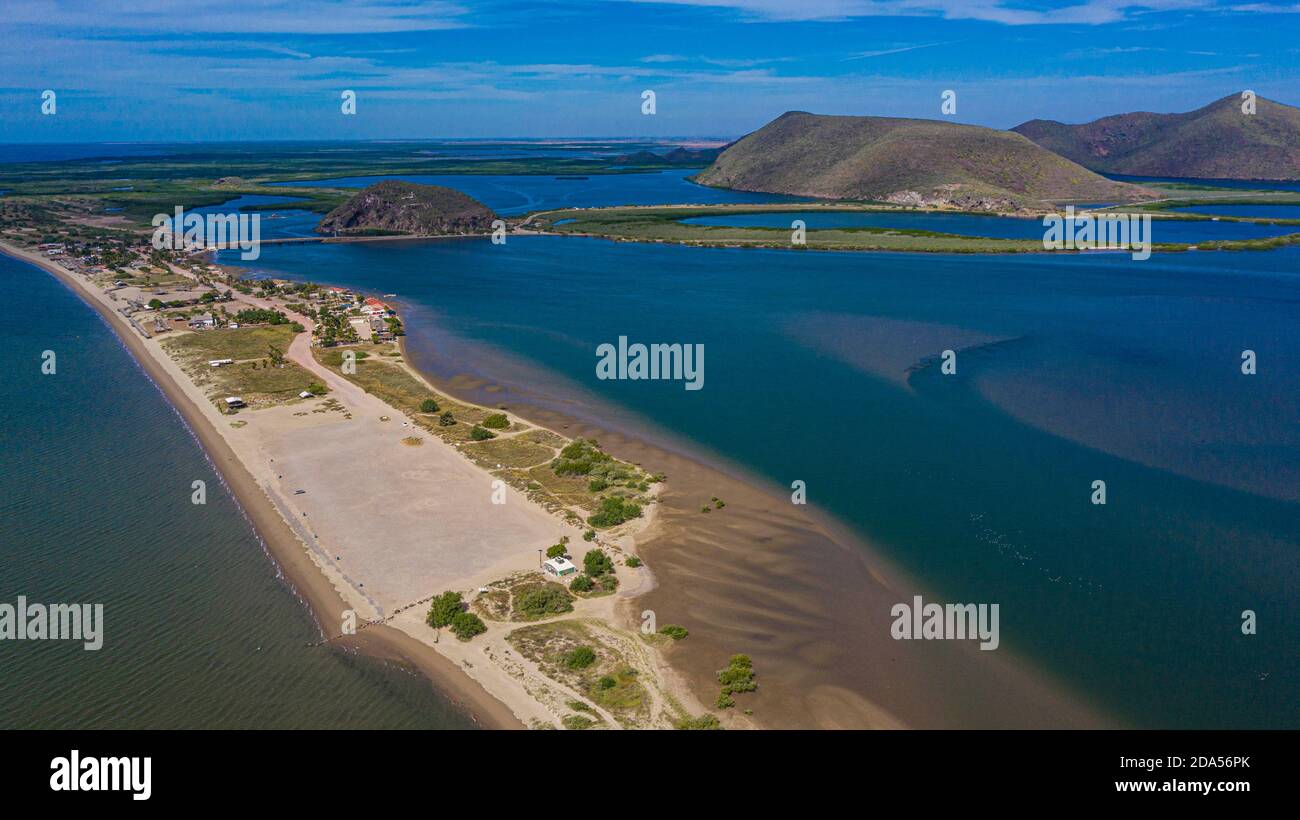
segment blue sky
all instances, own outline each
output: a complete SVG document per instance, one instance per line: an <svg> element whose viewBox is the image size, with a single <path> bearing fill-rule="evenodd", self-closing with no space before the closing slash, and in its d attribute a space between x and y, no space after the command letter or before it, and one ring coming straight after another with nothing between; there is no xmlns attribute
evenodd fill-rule
<svg viewBox="0 0 1300 820"><path fill-rule="evenodd" d="M1278 101L1300 105L1300 4L1186 0L1030 2L1026 0L555 0L544 2L369 0L316 2L163 0L44 2L6 0L0 39L0 142L598 136L737 136L788 110L939 118L942 91L957 91L957 120L1006 129L1034 116L1076 122L1123 110L1183 111L1246 88ZM357 116L342 116L339 97L344 88L357 92ZM44 88L57 91L57 114L43 117L39 99ZM657 114L641 115L641 91L657 94Z"/></svg>

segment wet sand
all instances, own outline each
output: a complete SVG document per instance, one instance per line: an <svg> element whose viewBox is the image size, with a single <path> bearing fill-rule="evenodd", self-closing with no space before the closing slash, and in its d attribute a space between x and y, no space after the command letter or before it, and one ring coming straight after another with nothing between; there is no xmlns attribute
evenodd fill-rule
<svg viewBox="0 0 1300 820"><path fill-rule="evenodd" d="M667 476L653 527L637 536L638 549L658 583L623 612L628 628L644 609L654 611L656 623L685 625L691 636L667 649L666 657L700 702L712 705L718 693L717 673L734 653L752 656L760 690L736 696L736 708L722 711L724 725L747 725L743 710L753 710L752 723L767 728L1107 728L1118 722L1006 648L981 652L974 641L896 641L890 637L891 607L921 593L927 602L944 602L815 507L794 505L788 492L719 459L697 459L690 447L601 427L528 401L528 391L470 376L434 379L428 371L453 372L455 363L440 360L422 372L440 390L467 401L507 404L513 414L566 435L596 438L613 455ZM699 508L715 495L727 505L706 515Z"/></svg>
<svg viewBox="0 0 1300 820"><path fill-rule="evenodd" d="M149 353L140 337L98 300L87 293L84 285L60 266L38 256L0 243L0 251L18 260L33 264L53 275L100 315L154 384L161 390L193 433L261 539L286 584L307 605L318 625L341 623L344 611L352 608L312 560L300 541L232 449L164 368ZM356 635L332 641L335 646L418 670L436 684L436 688L487 728L524 728L524 724L500 701L490 695L446 657L407 634L387 625L367 627Z"/></svg>

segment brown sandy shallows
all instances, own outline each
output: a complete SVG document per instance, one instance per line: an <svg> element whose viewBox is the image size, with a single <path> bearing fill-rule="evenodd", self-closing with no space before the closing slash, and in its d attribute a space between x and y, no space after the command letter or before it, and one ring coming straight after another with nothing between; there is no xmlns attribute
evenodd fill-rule
<svg viewBox="0 0 1300 820"><path fill-rule="evenodd" d="M284 358L329 387L327 398L275 399L255 393L247 398L255 407L231 417L217 410L220 386L201 351L188 353L169 339L198 338L186 331L145 339L132 329L107 294L57 265L28 252L5 247L4 251L51 272L97 309L187 421L258 530L273 557L331 639L342 631L346 611L356 612L360 633L336 641L377 657L395 659L417 667L488 726L560 726L586 696L511 646L510 635L518 624L489 624L488 632L468 644L440 635L422 622L430 595L449 588L469 592L513 573L536 571L537 554L565 534L578 561L588 548L579 530L515 492L507 492L506 504L493 503L493 475L467 458L456 446L435 436L428 446L409 446L417 422L313 358L309 319L285 310L308 329L293 336ZM574 612L559 619L580 619L596 641L607 648L606 664L616 656L633 665L644 708L605 715L605 727L666 726L704 710L651 647L633 631L611 628L618 599L635 595L652 582L649 571L618 566L622 587L614 596L575 602ZM642 520L602 534L600 543L617 553L635 547L634 531L654 520L653 506ZM257 307L285 309L262 298L241 294L236 301Z"/></svg>
<svg viewBox="0 0 1300 820"><path fill-rule="evenodd" d="M569 435L597 436L611 454L670 476L648 539L636 539L655 576L643 571L615 597L583 602L574 617L611 617L630 630L639 623L642 610L654 610L658 623L688 626L692 636L667 650L673 667L649 670L695 714L696 700L674 686L680 674L701 703L711 703L718 690L716 674L732 653L743 652L753 656L761 689L738 697L736 709L723 712L724 722L731 726L829 727L1100 726L1108 721L1005 653L983 653L964 643L895 642L889 639L889 607L923 590L847 536L752 479L680 454L676 449L586 425L543 408L511 403L515 415ZM344 608L387 610L410 592L430 590L428 579L407 589L387 586L414 565L427 569L417 540L390 550L366 550L364 533L348 555L339 554L353 577L303 548L314 533L294 535L263 488L243 463L268 467L263 456L285 443L282 429L241 462L217 426L225 421L172 361L116 320L109 303L54 264L20 250L12 254L58 275L101 312L190 422L280 563L323 624L337 623ZM349 641L369 653L412 661L491 725L520 725L515 716L546 717L545 700L565 696L541 678L499 640L462 644L449 640L438 647L454 664L411 635L429 639L420 608L409 608L391 622L401 629L371 628ZM347 503L349 493L320 483L296 503L308 508L313 530L344 534L357 523L330 502ZM380 411L399 421L401 414L329 371L323 376L335 394L369 420L362 427L390 426L394 437L405 434L395 421L375 422ZM335 450L322 448L319 458L281 451L277 469L296 469L285 484L309 482L320 470L347 469ZM486 406L502 400L501 387L459 378L439 390L454 396L484 392ZM249 414L259 427L287 423L288 406ZM305 367L310 359L307 334L298 335L289 357ZM707 516L698 513L701 501L715 495L726 499L727 507ZM510 702L509 709L455 672L463 671ZM482 584L513 562L507 559L475 575ZM384 528L384 536L410 539L413 529L409 526ZM362 576L374 579L363 595L352 583ZM309 452L313 434L298 432L300 448ZM447 449L397 446L407 454ZM458 574L463 568L443 566L433 576ZM307 428L336 422L317 418Z"/></svg>
<svg viewBox="0 0 1300 820"><path fill-rule="evenodd" d="M566 435L594 438L612 455L667 477L652 527L637 537L638 549L658 583L638 599L621 603L624 626L638 621L643 610L654 611L657 624L678 624L690 629L690 636L667 649L667 658L702 703L711 705L719 690L717 675L734 653L751 655L760 689L736 696L736 707L720 712L725 725L779 728L1032 728L1106 727L1116 725L1112 718L1006 649L988 653L965 641L894 641L890 636L890 607L920 593L929 601L942 601L832 520L790 502L789 494L715 458L706 464L672 442L600 427L528 401L525 391L465 374L432 382L444 393L472 401L508 402L513 414ZM727 505L706 515L699 507L716 495ZM437 372L456 373L455 362L439 361Z"/></svg>

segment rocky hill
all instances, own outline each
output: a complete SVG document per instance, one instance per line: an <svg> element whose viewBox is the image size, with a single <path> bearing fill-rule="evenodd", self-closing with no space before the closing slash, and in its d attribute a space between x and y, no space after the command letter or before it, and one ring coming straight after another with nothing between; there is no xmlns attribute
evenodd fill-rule
<svg viewBox="0 0 1300 820"><path fill-rule="evenodd" d="M933 120L821 115L790 111L727 148L696 180L703 184L745 190L834 199L871 200L910 205L949 206L973 210L1043 209L1056 202L1120 202L1144 198L1150 193L1135 186L1111 181L1014 133Z"/></svg>
<svg viewBox="0 0 1300 820"><path fill-rule="evenodd" d="M490 232L492 222L498 218L494 212L477 200L451 188L398 181L383 181L367 187L327 214L315 228L316 233L331 235L422 235L477 234Z"/></svg>
<svg viewBox="0 0 1300 820"><path fill-rule="evenodd" d="M1225 97L1197 110L1181 114L1133 113L1114 115L1083 124L1070 125L1048 120L1032 120L1013 129L1041 146L1089 168L1105 173L1140 176L1280 180L1300 179L1300 109L1256 97L1254 114L1243 113L1240 94Z"/></svg>

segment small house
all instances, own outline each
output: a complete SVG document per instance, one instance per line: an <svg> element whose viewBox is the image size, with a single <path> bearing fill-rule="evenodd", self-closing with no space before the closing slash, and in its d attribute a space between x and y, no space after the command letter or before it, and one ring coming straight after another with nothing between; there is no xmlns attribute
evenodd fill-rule
<svg viewBox="0 0 1300 820"><path fill-rule="evenodd" d="M561 578L571 575L577 574L578 568L566 558L561 556L547 559L542 563L542 568L545 573L556 578Z"/></svg>
<svg viewBox="0 0 1300 820"><path fill-rule="evenodd" d="M211 314L203 314L189 320L188 325L191 329L198 330L203 330L215 328L215 320Z"/></svg>
<svg viewBox="0 0 1300 820"><path fill-rule="evenodd" d="M311 392L306 390L300 391L299 397L304 399L313 398L314 394Z"/></svg>
<svg viewBox="0 0 1300 820"><path fill-rule="evenodd" d="M231 358L223 358L225 359L209 360L209 366L215 368L232 364L234 360Z"/></svg>
<svg viewBox="0 0 1300 820"><path fill-rule="evenodd" d="M228 409L234 409L241 408L246 406L241 397L231 396L224 399L226 405Z"/></svg>

